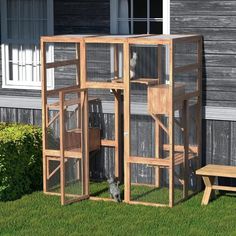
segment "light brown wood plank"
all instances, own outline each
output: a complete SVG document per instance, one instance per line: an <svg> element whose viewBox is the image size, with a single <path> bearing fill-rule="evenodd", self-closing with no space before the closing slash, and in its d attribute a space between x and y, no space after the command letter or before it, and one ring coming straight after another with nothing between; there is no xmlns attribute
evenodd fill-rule
<svg viewBox="0 0 236 236"><path fill-rule="evenodd" d="M232 166L216 165L214 165L210 164L196 171L197 176L198 175L207 176L212 176L227 177L236 178L236 166Z"/></svg>

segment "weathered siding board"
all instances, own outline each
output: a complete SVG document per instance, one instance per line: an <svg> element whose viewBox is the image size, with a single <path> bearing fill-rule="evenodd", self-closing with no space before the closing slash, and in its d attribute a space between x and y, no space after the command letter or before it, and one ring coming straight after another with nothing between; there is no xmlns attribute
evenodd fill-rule
<svg viewBox="0 0 236 236"><path fill-rule="evenodd" d="M203 142L203 150L202 161L203 165L209 163L229 165L236 165L236 122L228 121L207 120L203 122L203 130L202 134ZM151 140L154 136L154 124L150 121L150 117L142 116L137 118L132 122L133 138L138 140L133 141L132 150L132 154L135 155L145 156L154 155L154 144ZM90 167L91 169L90 176L94 178L105 178L110 174L114 173L114 149L105 147L99 151L92 154L90 160ZM8 121L12 122L29 123L37 125L41 125L41 110L22 109L4 108L0 108L0 121L4 122ZM154 174L153 169L145 165L133 165L132 169L134 172L132 176L132 181L134 182L153 183ZM102 126L102 132L104 137L111 139L114 137L114 132L112 128L114 124L114 114L102 114L99 118L105 126ZM145 140L145 145L140 145ZM144 122L144 126L140 125ZM148 150L145 146L148 145Z"/></svg>
<svg viewBox="0 0 236 236"><path fill-rule="evenodd" d="M236 45L235 41L236 35L236 1L221 1L211 0L207 1L201 0L195 0L191 1L183 0L171 0L171 33L189 33L187 34L195 33L203 35L204 39L203 78L205 80L203 84L203 105L217 106L234 107L236 106L234 91L236 90Z"/></svg>
<svg viewBox="0 0 236 236"><path fill-rule="evenodd" d="M203 122L203 135L202 133L203 141L203 164L208 164L212 163L215 164L232 165L236 165L235 145L236 135L236 122L228 121L207 120Z"/></svg>
<svg viewBox="0 0 236 236"><path fill-rule="evenodd" d="M61 0L55 0L54 4L55 34L59 34L70 33L74 34L81 33L109 33L110 29L110 0L95 1L97 0L71 0L67 1Z"/></svg>
<svg viewBox="0 0 236 236"><path fill-rule="evenodd" d="M176 0L172 0L171 5L172 3L172 6L175 10L175 15L183 16L184 15L192 15L190 14L197 15L209 15L207 16L214 15L222 16L229 15L236 15L236 2L232 0L230 1L223 1L215 0L211 1L199 0L191 0L193 1L185 0L178 1ZM182 11L183 7L187 9L187 11Z"/></svg>
<svg viewBox="0 0 236 236"><path fill-rule="evenodd" d="M236 20L234 16L230 13L229 13L228 17L222 16L217 16L217 12L215 16L199 15L192 15L186 11L185 11L188 15L179 16L175 16L171 15L171 20L172 22L171 27L180 28L185 27L198 28L202 28L206 27L211 28L235 28L236 26ZM196 9L197 13L198 9Z"/></svg>

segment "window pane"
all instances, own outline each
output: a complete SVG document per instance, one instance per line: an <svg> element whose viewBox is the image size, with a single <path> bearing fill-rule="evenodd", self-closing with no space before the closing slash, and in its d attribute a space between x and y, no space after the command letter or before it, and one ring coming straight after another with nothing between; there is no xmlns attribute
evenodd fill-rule
<svg viewBox="0 0 236 236"><path fill-rule="evenodd" d="M163 25L162 22L150 22L150 34L162 34L163 31L162 26Z"/></svg>
<svg viewBox="0 0 236 236"><path fill-rule="evenodd" d="M162 10L163 6L163 0L150 0L150 17L153 18L162 18L163 16L163 12L162 14L163 8Z"/></svg>
<svg viewBox="0 0 236 236"><path fill-rule="evenodd" d="M134 22L134 32L132 33L137 34L146 34L147 32L147 23L145 22Z"/></svg>
<svg viewBox="0 0 236 236"><path fill-rule="evenodd" d="M147 18L147 0L133 0L134 4L133 2L133 14L134 18Z"/></svg>
<svg viewBox="0 0 236 236"><path fill-rule="evenodd" d="M118 12L118 18L122 18L127 19L129 16L130 18L130 10L129 12L130 8L130 1L126 0L121 0L119 1Z"/></svg>
<svg viewBox="0 0 236 236"><path fill-rule="evenodd" d="M118 22L118 32L116 33L121 34L128 34L132 33L130 31L130 23L127 19L127 21L122 21Z"/></svg>
<svg viewBox="0 0 236 236"><path fill-rule="evenodd" d="M4 55L6 63L5 78L6 76L6 85L13 86L32 86L32 87L40 85L40 65L39 40L41 35L47 35L47 0L6 0L6 9L3 10L7 12L7 37L12 40L6 47L6 52Z"/></svg>

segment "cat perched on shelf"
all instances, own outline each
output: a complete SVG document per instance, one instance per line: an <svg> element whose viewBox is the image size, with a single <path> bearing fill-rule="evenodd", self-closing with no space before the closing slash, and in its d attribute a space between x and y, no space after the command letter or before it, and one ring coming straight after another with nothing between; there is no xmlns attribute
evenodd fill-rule
<svg viewBox="0 0 236 236"><path fill-rule="evenodd" d="M134 79L135 77L135 68L137 63L137 59L138 57L137 52L133 52L132 54L132 58L130 60L130 79Z"/></svg>
<svg viewBox="0 0 236 236"><path fill-rule="evenodd" d="M110 176L108 180L107 181L109 185L109 191L111 198L112 198L117 202L121 202L120 192L119 185L120 182L118 180L116 183L114 177Z"/></svg>

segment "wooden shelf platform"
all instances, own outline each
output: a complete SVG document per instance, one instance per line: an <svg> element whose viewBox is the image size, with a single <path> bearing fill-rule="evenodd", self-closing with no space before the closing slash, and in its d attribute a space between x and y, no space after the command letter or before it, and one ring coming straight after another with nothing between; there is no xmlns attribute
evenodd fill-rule
<svg viewBox="0 0 236 236"><path fill-rule="evenodd" d="M144 84L148 86L153 85L157 85L159 83L159 79L149 78L137 78L139 79L134 79L130 80L130 83ZM114 79L113 78L112 83L123 83L123 79Z"/></svg>
<svg viewBox="0 0 236 236"><path fill-rule="evenodd" d="M66 107L76 105L77 105L81 103L81 99L80 98L77 98L73 99L69 99L64 101L65 108ZM49 104L45 105L48 107L46 108L55 109L59 109L60 103L58 100L57 102L56 102ZM92 102L98 100L98 98L96 97L89 97L88 102Z"/></svg>
<svg viewBox="0 0 236 236"><path fill-rule="evenodd" d="M157 166L169 167L170 165L170 158L163 158L145 157L141 157L131 156L128 160L129 163L139 164L143 164ZM174 165L179 165L184 163L184 154L182 153L175 153L174 158ZM188 159L188 160L193 159L197 155L190 153L189 152Z"/></svg>
<svg viewBox="0 0 236 236"><path fill-rule="evenodd" d="M81 159L82 157L82 153L81 148L72 148L74 149L65 150L64 154L65 158L76 158ZM60 150L45 149L44 154L52 159L53 157L56 160L60 160L61 156L61 154Z"/></svg>

